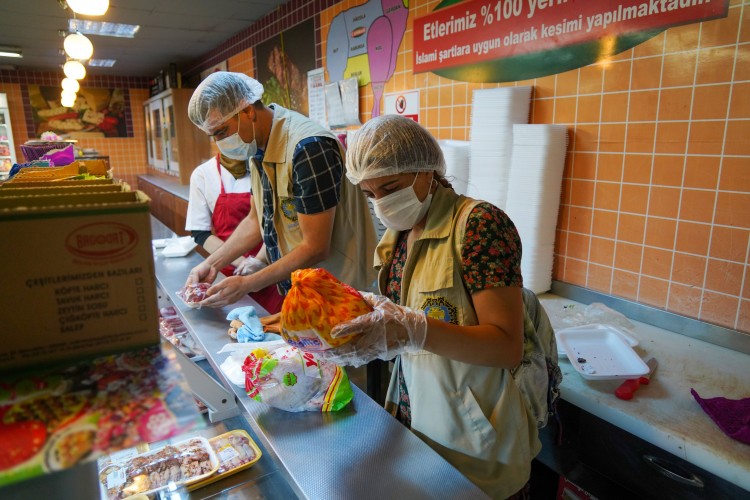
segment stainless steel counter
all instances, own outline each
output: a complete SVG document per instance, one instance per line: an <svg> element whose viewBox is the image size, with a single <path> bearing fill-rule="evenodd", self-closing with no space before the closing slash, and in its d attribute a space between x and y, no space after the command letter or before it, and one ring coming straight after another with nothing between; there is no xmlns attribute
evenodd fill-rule
<svg viewBox="0 0 750 500"><path fill-rule="evenodd" d="M354 399L345 409L334 413L285 412L251 400L242 389L230 383L218 368L228 355L215 353L228 342L226 314L235 307L257 304L248 297L230 307L219 309L190 309L176 296L176 292L183 284L191 268L201 262L202 257L194 252L183 258L164 258L155 251L155 270L160 293L169 298L180 312L187 327L206 353L208 362L224 385L236 395L245 417L265 449L271 455L285 479L299 497L314 499L332 499L401 497L410 499L427 498L487 498L480 490L354 385ZM154 221L154 237L164 237L164 229Z"/></svg>

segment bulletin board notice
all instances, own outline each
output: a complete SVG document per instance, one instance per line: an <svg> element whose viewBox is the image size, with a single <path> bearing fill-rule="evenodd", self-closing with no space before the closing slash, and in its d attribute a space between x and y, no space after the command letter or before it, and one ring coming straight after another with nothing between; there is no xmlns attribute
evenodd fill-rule
<svg viewBox="0 0 750 500"><path fill-rule="evenodd" d="M584 43L604 38L726 17L730 0L471 0L441 8L414 21L414 73L418 73L490 61Z"/></svg>

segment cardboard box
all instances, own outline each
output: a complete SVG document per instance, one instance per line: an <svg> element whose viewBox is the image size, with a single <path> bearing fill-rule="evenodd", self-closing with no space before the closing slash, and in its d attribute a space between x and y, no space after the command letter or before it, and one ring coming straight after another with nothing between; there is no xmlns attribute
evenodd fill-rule
<svg viewBox="0 0 750 500"><path fill-rule="evenodd" d="M92 175L107 175L110 169L109 162L103 159L90 159L82 160L80 159L75 162L78 164L80 170L87 172Z"/></svg>
<svg viewBox="0 0 750 500"><path fill-rule="evenodd" d="M116 181L112 178L98 179L61 180L20 181L14 178L0 183L0 190L4 189L22 187L64 186L98 185L106 185L119 183L122 181Z"/></svg>
<svg viewBox="0 0 750 500"><path fill-rule="evenodd" d="M97 210L104 208L113 208L111 204L116 204L134 202L138 200L135 190L130 192L96 193L81 193L66 195L58 195L54 194L44 195L14 196L0 197L0 210L10 210L16 212L23 210L38 212L48 208L58 209L68 205L78 206L82 209ZM147 199L146 194L140 193ZM101 207L105 204L109 207Z"/></svg>
<svg viewBox="0 0 750 500"><path fill-rule="evenodd" d="M129 191L130 187L127 183L115 184L91 185L84 185L78 186L74 185L64 186L54 186L44 183L45 187L11 187L0 190L0 197L11 196L51 195L49 194L62 195L92 193L115 192Z"/></svg>
<svg viewBox="0 0 750 500"><path fill-rule="evenodd" d="M4 328L0 347L0 371L27 366L44 366L54 362L115 352L158 343L158 314L149 211L149 199L141 191L64 195L12 196L0 198L0 260L3 270L3 303L0 309L0 323Z"/></svg>
<svg viewBox="0 0 750 500"><path fill-rule="evenodd" d="M54 167L27 167L22 169L8 182L27 181L44 181L68 179L81 174L102 175L109 175L109 163L104 160L78 160L66 166Z"/></svg>

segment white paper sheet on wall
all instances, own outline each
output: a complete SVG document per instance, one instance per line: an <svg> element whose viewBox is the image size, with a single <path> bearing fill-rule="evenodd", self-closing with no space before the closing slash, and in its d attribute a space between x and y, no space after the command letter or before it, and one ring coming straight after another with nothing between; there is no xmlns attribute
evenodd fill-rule
<svg viewBox="0 0 750 500"><path fill-rule="evenodd" d="M359 87L356 78L351 78L341 81L330 83L325 86L325 90L326 108L328 117L328 121L331 128L342 128L348 126L362 125L359 119Z"/></svg>
<svg viewBox="0 0 750 500"><path fill-rule="evenodd" d="M322 126L327 127L326 109L325 102L325 77L323 68L318 68L308 72L308 99L309 105L308 114L309 118L321 124Z"/></svg>

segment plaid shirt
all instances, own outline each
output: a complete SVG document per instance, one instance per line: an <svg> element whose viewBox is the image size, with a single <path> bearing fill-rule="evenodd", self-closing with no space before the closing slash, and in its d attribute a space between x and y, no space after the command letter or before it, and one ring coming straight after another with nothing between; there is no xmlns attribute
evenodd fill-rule
<svg viewBox="0 0 750 500"><path fill-rule="evenodd" d="M341 185L344 167L336 139L314 136L302 140L296 145L292 159L293 169L292 187L296 212L308 215L322 212L336 206L340 202ZM254 164L260 176L263 189L263 210L262 219L263 237L270 263L275 262L281 258L278 242L278 237L274 223L274 195L270 181L262 167L264 151L258 150L254 158ZM291 280L284 280L278 284L285 295L291 287Z"/></svg>

